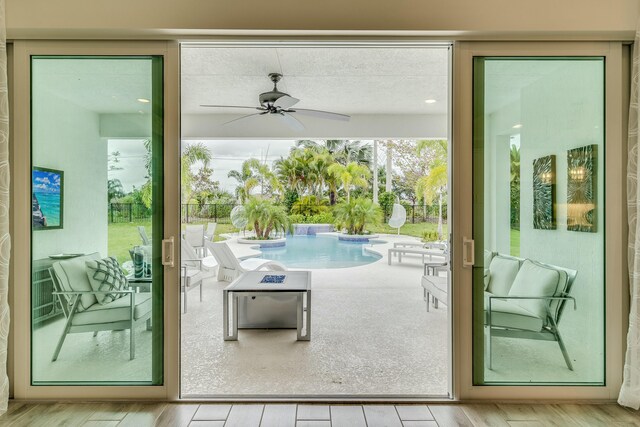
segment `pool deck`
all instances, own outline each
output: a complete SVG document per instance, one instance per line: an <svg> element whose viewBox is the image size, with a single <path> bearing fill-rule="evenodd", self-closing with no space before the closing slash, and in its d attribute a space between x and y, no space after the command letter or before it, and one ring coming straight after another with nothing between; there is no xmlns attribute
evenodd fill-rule
<svg viewBox="0 0 640 427"><path fill-rule="evenodd" d="M295 330L240 330L238 341L222 341L222 289L229 284L211 279L205 282L203 303L190 297L188 313L182 317L182 385L185 396L228 395L246 396L265 394L318 396L348 394L371 396L390 394L407 395L444 395L447 391L448 339L448 315L446 305L427 313L420 283L422 268L421 257L403 257L403 264L387 265L387 250L397 241L418 241L414 237L381 234L379 238L387 243L367 245L367 250L380 254L382 259L357 267L330 269L312 269L313 326L311 342L297 342ZM227 242L236 256L244 258L261 254L254 245L240 244L231 239Z"/></svg>

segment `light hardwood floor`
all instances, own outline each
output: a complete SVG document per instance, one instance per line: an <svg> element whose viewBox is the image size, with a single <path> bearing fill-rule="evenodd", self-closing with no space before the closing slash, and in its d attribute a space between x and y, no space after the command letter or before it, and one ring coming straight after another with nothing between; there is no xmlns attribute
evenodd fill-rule
<svg viewBox="0 0 640 427"><path fill-rule="evenodd" d="M272 426L285 427L433 427L458 426L523 427L546 426L570 427L591 426L640 426L640 413L623 408L614 404L591 405L567 404L447 404L420 405L348 404L341 405L307 404L222 404L115 402L81 403L40 403L10 402L8 411L0 417L0 426L75 426L98 427L124 426L131 427L159 426L176 427L268 427Z"/></svg>

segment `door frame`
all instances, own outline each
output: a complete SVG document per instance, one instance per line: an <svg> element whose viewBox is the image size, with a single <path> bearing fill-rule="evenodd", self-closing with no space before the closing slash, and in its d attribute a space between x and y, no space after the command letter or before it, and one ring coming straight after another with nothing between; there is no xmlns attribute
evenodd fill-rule
<svg viewBox="0 0 640 427"><path fill-rule="evenodd" d="M31 55L110 56L163 56L164 124L164 206L176 206L179 202L179 151L180 131L179 61L178 44L174 42L145 42L87 41L70 42L52 41L14 41L13 46L13 66L11 73L13 77L11 110L13 127L10 141L11 151L11 185L12 203L11 207L13 247L11 262L13 275L10 282L13 288L13 298L10 302L12 307L13 345L9 350L13 355L13 370L8 373L13 386L13 398L20 399L138 399L176 400L178 396L178 379L177 374L179 338L178 333L179 325L172 321L179 310L180 294L180 282L179 267L164 267L164 363L163 370L164 384L156 386L44 385L32 386L31 381L31 310L19 309L30 307L31 282L30 271L31 256L30 191L31 134L30 93ZM175 209L164 209L164 237L180 235L179 215Z"/></svg>
<svg viewBox="0 0 640 427"><path fill-rule="evenodd" d="M452 202L457 208L452 214L452 225L456 231L453 244L453 268L455 273L452 289L454 327L454 398L462 400L529 400L533 399L552 400L616 400L622 382L629 304L626 245L627 239L626 190L626 137L628 110L629 72L628 51L621 42L457 42L454 51L454 111L453 115L455 148L453 154ZM605 259L606 297L605 314L606 327L605 356L605 386L557 386L473 385L472 368L472 269L463 265L463 238L473 236L473 162L473 58L478 56L508 57L513 56L599 56L605 58L605 186L607 205L605 220Z"/></svg>

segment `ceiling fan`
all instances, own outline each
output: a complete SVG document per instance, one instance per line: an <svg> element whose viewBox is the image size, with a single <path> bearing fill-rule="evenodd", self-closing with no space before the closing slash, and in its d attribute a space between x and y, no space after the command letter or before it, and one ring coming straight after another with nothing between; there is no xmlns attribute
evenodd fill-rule
<svg viewBox="0 0 640 427"><path fill-rule="evenodd" d="M319 118L343 121L349 121L350 116L342 114L319 110L296 108L291 108L300 101L300 100L278 90L277 83L283 78L282 74L276 73L269 73L269 78L274 84L272 91L261 93L259 96L260 107L203 104L202 107L228 108L237 108L258 110L258 113L246 115L222 124L224 125L251 117L265 115L269 114L277 116L283 123L292 129L298 131L304 130L304 126L293 114L305 115Z"/></svg>

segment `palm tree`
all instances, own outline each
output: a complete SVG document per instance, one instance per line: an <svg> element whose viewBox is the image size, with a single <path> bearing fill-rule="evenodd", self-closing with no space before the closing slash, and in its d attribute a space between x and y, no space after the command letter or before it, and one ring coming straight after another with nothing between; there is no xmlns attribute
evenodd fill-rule
<svg viewBox="0 0 640 427"><path fill-rule="evenodd" d="M371 200L367 198L357 198L350 201L339 203L334 209L333 213L339 225L347 229L348 234L363 234L366 224L376 224L380 222L382 217L382 213L380 207Z"/></svg>
<svg viewBox="0 0 640 427"><path fill-rule="evenodd" d="M337 180L341 182L347 196L347 202L350 202L350 197L351 187L362 188L366 188L368 185L368 180L370 176L370 171L367 166L360 165L355 162L349 162L346 166L339 163L335 163L329 166L327 170L328 174L335 178Z"/></svg>
<svg viewBox="0 0 640 427"><path fill-rule="evenodd" d="M108 179L108 202L110 202L114 199L116 199L124 196L124 190L121 181L118 179Z"/></svg>
<svg viewBox="0 0 640 427"><path fill-rule="evenodd" d="M236 190L236 195L242 203L247 200L250 195L252 190L260 185L260 194L264 196L266 187L273 189L280 189L281 186L275 173L271 170L267 164L255 158L249 158L242 163L241 171L232 170L228 173L228 177L236 179L239 184Z"/></svg>
<svg viewBox="0 0 640 427"><path fill-rule="evenodd" d="M295 143L297 147L309 148L318 152L325 150L338 162L344 165L350 162L355 162L362 165L370 165L372 160L372 147L359 141L341 140L321 140L320 142L311 140L299 140Z"/></svg>
<svg viewBox="0 0 640 427"><path fill-rule="evenodd" d="M285 232L289 230L290 226L288 217L284 209L280 206L276 206L269 200L250 197L244 206L245 214L248 222L252 224L257 238L261 240L268 239L272 231L280 231Z"/></svg>
<svg viewBox="0 0 640 427"><path fill-rule="evenodd" d="M447 192L447 182L448 178L447 173L447 167L446 163L440 163L431 168L428 175L422 177L416 182L415 191L419 199L423 199L426 203L431 204L436 197L438 198L439 209L438 226L438 237L440 241L442 238L442 208L443 198Z"/></svg>
<svg viewBox="0 0 640 427"><path fill-rule="evenodd" d="M203 162L204 167L208 167L208 165L211 160L211 154L207 147L202 143L194 143L186 146L181 156L181 182L183 203L189 203L192 196L192 185L194 177L191 167L199 161Z"/></svg>

